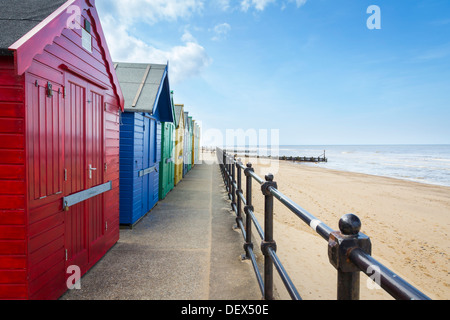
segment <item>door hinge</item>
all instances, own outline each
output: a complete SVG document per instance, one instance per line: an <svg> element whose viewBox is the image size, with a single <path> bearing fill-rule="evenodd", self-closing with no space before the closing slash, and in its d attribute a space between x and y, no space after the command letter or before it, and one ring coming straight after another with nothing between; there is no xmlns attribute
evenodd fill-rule
<svg viewBox="0 0 450 320"><path fill-rule="evenodd" d="M106 220L105 222L105 231L109 230L108 229L108 225Z"/></svg>
<svg viewBox="0 0 450 320"><path fill-rule="evenodd" d="M65 259L67 262L68 258L68 251L69 250L65 249Z"/></svg>
<svg viewBox="0 0 450 320"><path fill-rule="evenodd" d="M107 163L105 163L104 166L104 170L106 173L107 169Z"/></svg>
<svg viewBox="0 0 450 320"><path fill-rule="evenodd" d="M64 181L67 181L67 169L64 169Z"/></svg>

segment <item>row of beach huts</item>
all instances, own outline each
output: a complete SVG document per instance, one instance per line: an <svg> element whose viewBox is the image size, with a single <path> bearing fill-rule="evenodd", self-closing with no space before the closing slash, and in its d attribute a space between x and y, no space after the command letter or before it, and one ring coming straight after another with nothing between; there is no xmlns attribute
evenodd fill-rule
<svg viewBox="0 0 450 320"><path fill-rule="evenodd" d="M199 160L200 136L200 126L184 109L184 105L174 104L173 91L171 91L168 76L168 65L154 64L114 63L114 68L121 86L125 101L124 112L120 114L120 225L132 226L147 213L174 188Z"/></svg>
<svg viewBox="0 0 450 320"><path fill-rule="evenodd" d="M119 239L120 226L133 226L176 186L198 161L200 149L200 126L182 106L174 103L174 94L170 87L167 64L117 63L112 61L94 0L8 0L0 3L0 299L57 299L69 288L74 275L86 273Z"/></svg>

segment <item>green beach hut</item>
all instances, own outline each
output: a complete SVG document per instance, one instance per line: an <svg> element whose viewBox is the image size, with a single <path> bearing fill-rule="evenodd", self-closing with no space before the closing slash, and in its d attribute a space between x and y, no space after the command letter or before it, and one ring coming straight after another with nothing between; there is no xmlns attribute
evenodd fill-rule
<svg viewBox="0 0 450 320"><path fill-rule="evenodd" d="M175 163L174 164L175 140L175 127L174 123L170 122L161 122L161 159L159 167L159 199L161 200L165 198L166 196L174 187ZM175 114L174 109L173 96L173 92L171 92L172 110L173 114Z"/></svg>

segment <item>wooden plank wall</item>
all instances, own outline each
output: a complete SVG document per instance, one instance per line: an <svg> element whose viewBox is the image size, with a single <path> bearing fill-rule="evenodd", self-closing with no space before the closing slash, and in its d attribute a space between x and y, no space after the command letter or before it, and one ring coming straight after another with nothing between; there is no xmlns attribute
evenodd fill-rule
<svg viewBox="0 0 450 320"><path fill-rule="evenodd" d="M25 129L26 125L25 112L25 85L25 79L39 79L44 85L47 81L54 84L56 89L64 84L64 75L59 66L64 64L73 69L82 71L106 87L104 99L105 119L105 181L112 181L113 189L104 195L104 215L107 225L103 249L103 255L119 238L119 102L113 90L107 69L103 50L100 46L97 34L93 31L92 54L82 48L81 29L65 29L60 37L55 38L53 44L46 47L43 53L38 54L24 77L18 78L14 76L13 58L1 58L0 63L0 298L57 299L67 288L65 282L64 225L62 206L62 195L54 195L41 199L34 197L37 186L26 186L25 149ZM62 173L62 169L57 165L54 169L59 171L54 175L56 185ZM29 170L29 181L34 184L35 180L33 170ZM83 17L90 21L94 31L95 22L84 12ZM97 257L89 262L88 269L98 261ZM28 158L27 166L33 166L34 159ZM27 109L34 108L32 98ZM28 202L30 207L26 214L26 207ZM43 165L47 167L49 163L44 161ZM29 154L34 155L30 148Z"/></svg>
<svg viewBox="0 0 450 320"><path fill-rule="evenodd" d="M92 31L92 54L85 50L82 46L82 36L81 29L65 29L60 37L55 38L53 44L46 47L43 53L35 57L33 64L29 70L30 74L48 77L50 81L59 81L57 74L61 72L59 66L63 64L75 70L80 70L108 88L105 92L104 100L105 118L105 158L106 170L105 181L112 181L113 189L104 195L105 206L104 210L105 218L108 228L105 235L106 239L103 252L107 251L119 238L119 123L118 102L112 88L107 70L103 51L99 44L99 40L96 34ZM37 230L29 237L30 275L30 299L56 299L66 290L65 283L65 260L64 247L61 242L64 238L64 230L60 220L51 217L62 215L62 202L61 197L40 207L37 203L30 212L30 229ZM84 11L83 17L89 21L94 27L95 23ZM92 260L83 269L88 269L98 261ZM47 272L41 270L43 265L47 265Z"/></svg>
<svg viewBox="0 0 450 320"><path fill-rule="evenodd" d="M0 57L0 299L8 299L12 298L21 299L27 298L27 264L26 257L27 249L25 240L26 236L25 191L25 140L24 136L25 130L25 119L24 96L23 77L15 77L13 57Z"/></svg>

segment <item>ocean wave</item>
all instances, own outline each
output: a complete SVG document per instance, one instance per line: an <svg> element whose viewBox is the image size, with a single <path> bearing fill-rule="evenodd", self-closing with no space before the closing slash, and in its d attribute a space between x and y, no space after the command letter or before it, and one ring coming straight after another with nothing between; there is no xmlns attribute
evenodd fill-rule
<svg viewBox="0 0 450 320"><path fill-rule="evenodd" d="M450 159L442 158L430 158L430 160L435 161L445 162L449 162L450 164Z"/></svg>
<svg viewBox="0 0 450 320"><path fill-rule="evenodd" d="M385 145L369 146L371 145L355 146L297 146L285 145L278 148L279 155L283 156L316 156L326 151L327 163L320 163L321 167L339 170L384 176L408 180L419 181L425 183L450 186L450 145L441 146L431 145L405 145L399 146ZM272 153L272 156L276 156L270 147L264 147L256 148L252 146L247 148L236 148L240 150L248 149L259 154L268 154Z"/></svg>

